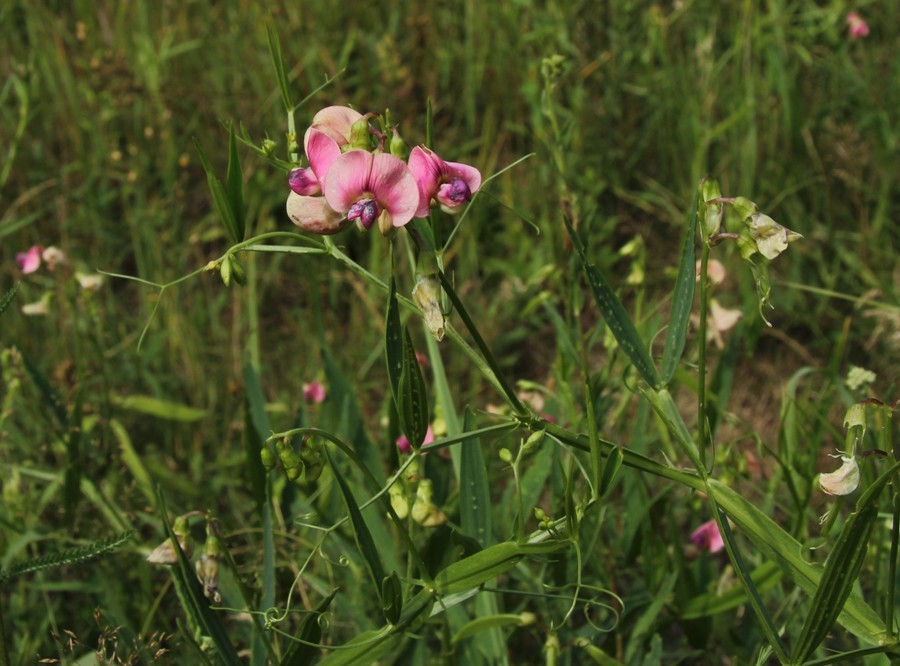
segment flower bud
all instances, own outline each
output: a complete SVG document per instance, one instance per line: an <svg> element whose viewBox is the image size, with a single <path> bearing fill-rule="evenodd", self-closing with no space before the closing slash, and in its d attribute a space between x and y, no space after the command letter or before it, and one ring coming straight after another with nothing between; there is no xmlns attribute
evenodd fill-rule
<svg viewBox="0 0 900 666"><path fill-rule="evenodd" d="M724 215L724 207L722 203L711 201L721 198L721 191L718 182L714 179L709 178L704 180L701 186L701 197L702 201L705 205L705 210L698 211L705 233L705 238L717 233L721 227Z"/></svg>
<svg viewBox="0 0 900 666"><path fill-rule="evenodd" d="M391 136L389 146L389 153L405 161L408 157L408 151L406 143L400 135L398 131L394 129Z"/></svg>
<svg viewBox="0 0 900 666"><path fill-rule="evenodd" d="M277 146L277 142L267 138L262 141L261 148L262 152L267 156L272 156Z"/></svg>
<svg viewBox="0 0 900 666"><path fill-rule="evenodd" d="M401 483L394 483L389 490L389 495L392 508L400 520L405 519L409 514L409 503Z"/></svg>
<svg viewBox="0 0 900 666"><path fill-rule="evenodd" d="M232 275L232 265L230 256L226 256L222 261L219 267L220 276L223 282L226 287L230 286Z"/></svg>
<svg viewBox="0 0 900 666"><path fill-rule="evenodd" d="M370 133L368 121L372 114L367 114L353 123L350 130L350 138L348 148L350 150L355 149L370 150Z"/></svg>
<svg viewBox="0 0 900 666"><path fill-rule="evenodd" d="M439 341L443 339L445 332L445 322L441 306L441 288L439 280L434 276L429 276L417 273L415 286L412 293L413 299L422 313L426 326L431 334Z"/></svg>
<svg viewBox="0 0 900 666"><path fill-rule="evenodd" d="M498 455L501 460L502 461L508 464L512 464L514 460L513 456L509 449L505 448L501 448Z"/></svg>
<svg viewBox="0 0 900 666"><path fill-rule="evenodd" d="M268 472L275 468L277 461L276 456L268 446L264 446L260 451L261 462L264 468Z"/></svg>
<svg viewBox="0 0 900 666"><path fill-rule="evenodd" d="M232 272L232 278L239 286L246 286L246 274L242 265L235 256L230 256Z"/></svg>

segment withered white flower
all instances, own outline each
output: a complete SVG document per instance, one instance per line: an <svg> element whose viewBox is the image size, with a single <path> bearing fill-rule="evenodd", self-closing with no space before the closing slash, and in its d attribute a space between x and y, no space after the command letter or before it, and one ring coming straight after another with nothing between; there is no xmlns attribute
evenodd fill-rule
<svg viewBox="0 0 900 666"><path fill-rule="evenodd" d="M758 251L768 260L774 259L786 249L790 243L801 238L801 235L782 226L766 215L761 213L754 213L744 220L749 228L751 237L755 241Z"/></svg>
<svg viewBox="0 0 900 666"><path fill-rule="evenodd" d="M840 468L833 472L819 475L819 484L821 488L826 494L839 496L848 495L855 491L859 485L860 479L860 473L858 464L855 457L851 457L841 456L842 464Z"/></svg>

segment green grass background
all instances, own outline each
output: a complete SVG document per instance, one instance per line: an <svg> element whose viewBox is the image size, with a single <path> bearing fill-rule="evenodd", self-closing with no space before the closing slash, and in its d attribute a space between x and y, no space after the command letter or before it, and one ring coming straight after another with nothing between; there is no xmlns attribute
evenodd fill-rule
<svg viewBox="0 0 900 666"><path fill-rule="evenodd" d="M545 307L576 313L582 303L560 215L572 210L597 262L619 287L633 266L618 250L637 236L643 244L643 283L622 293L649 335L660 328L668 303L684 218L697 183L707 173L719 178L725 195L747 195L778 221L806 237L773 264L773 330L757 318L752 278L729 247L720 256L732 273L717 298L746 312L736 370L735 442L761 436L771 448L785 441L781 387L800 368L814 368L827 382L797 392L806 470L812 475L819 451L842 444L836 385L852 364L878 372L873 394L895 400L900 350L898 235L898 134L900 130L900 6L892 2L709 1L679 2L422 2L81 1L5 0L0 9L0 292L21 281L18 298L2 318L0 347L18 349L33 368L8 363L0 393L9 403L0 438L4 501L2 566L134 526L140 534L132 546L90 565L74 566L10 584L1 597L17 663L67 654L65 629L91 648L104 626L119 626L128 640L163 630L176 654L182 649L178 606L166 589L166 573L143 564L142 554L162 540L159 519L121 451L125 437L175 510L210 509L225 522L235 557L252 580L259 524L244 471L243 372L248 340L258 334L263 386L275 427L290 427L302 403L301 385L326 374L316 330L356 393L373 439L390 446L379 424L387 399L382 353L384 295L322 258L260 256L252 262L260 327L252 331L246 291L225 288L214 272L167 291L139 351L136 343L158 299L155 289L109 277L97 293L85 294L58 273L20 276L13 256L33 244L58 245L80 271L104 270L164 283L219 257L229 243L213 213L193 138L224 176L229 122L241 125L256 142L270 136L285 155L285 118L265 42L266 21L278 32L295 100L337 77L296 113L299 128L327 104L350 104L363 111L389 109L410 144L423 142L426 99L434 104L436 148L447 159L475 164L486 176L533 152L533 157L500 176L470 213L447 259L467 304L509 375L570 392L573 378ZM610 542L591 565L605 584L621 573L637 609L662 582L655 565L669 557L650 537L666 523L669 537L683 540L689 514L656 503L667 491L631 483L621 505L638 502L644 510L615 528L626 553ZM254 233L292 227L284 212L286 176L242 149L249 226ZM621 396L621 380L607 372L606 428L644 446L660 434ZM709 645L733 654L748 654L759 635L710 631L688 641L680 624L658 620L667 650ZM497 399L459 355L447 353L444 362L459 404L482 407ZM385 245L378 236L347 232L337 242L377 275L388 272ZM65 495L64 473L74 465L66 436L79 408L89 419L78 464L83 492ZM137 394L204 410L196 421L157 417L126 402ZM305 539L286 521L277 539L279 566L289 572ZM872 26L869 37L851 41L844 17L855 8ZM25 318L18 307L53 292L50 315ZM775 471L760 495L771 508L780 504ZM627 621L605 647L612 653L630 635ZM347 639L361 621L339 616L337 628ZM306 414L341 428L341 413ZM787 510L799 526L811 518L804 507ZM505 478L487 449L494 478Z"/></svg>

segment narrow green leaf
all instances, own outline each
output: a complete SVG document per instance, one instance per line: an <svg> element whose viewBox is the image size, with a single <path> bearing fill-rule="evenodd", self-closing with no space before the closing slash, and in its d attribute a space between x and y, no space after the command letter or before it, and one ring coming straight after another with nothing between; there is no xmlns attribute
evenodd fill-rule
<svg viewBox="0 0 900 666"><path fill-rule="evenodd" d="M424 441L429 423L428 403L425 384L408 329L403 328L403 360L402 371L398 385L398 395L399 399L397 405L401 427L414 448L419 448Z"/></svg>
<svg viewBox="0 0 900 666"><path fill-rule="evenodd" d="M239 154L237 148L237 142L233 125L229 125L229 153L226 176L226 192L228 201L234 220L238 242L243 241L245 236L245 210L243 188L243 180Z"/></svg>
<svg viewBox="0 0 900 666"><path fill-rule="evenodd" d="M680 265L675 285L662 363L662 382L667 385L673 378L684 349L689 323L696 281L695 236L696 232L698 196L695 195L682 248Z"/></svg>
<svg viewBox="0 0 900 666"><path fill-rule="evenodd" d="M570 546L568 541L552 540L534 544L519 544L508 542L494 545L448 566L435 577L435 589L439 595L443 596L455 594L481 585L513 567L524 557L535 557L552 553Z"/></svg>
<svg viewBox="0 0 900 666"><path fill-rule="evenodd" d="M654 364L632 321L621 302L600 272L587 258L584 245L568 219L564 217L565 226L581 261L583 269L588 279L595 301L611 331L622 349L646 381L653 387L660 387L662 382Z"/></svg>
<svg viewBox="0 0 900 666"><path fill-rule="evenodd" d="M456 634L452 637L451 642L455 644L460 641L490 630L510 626L524 626L522 615L518 614L497 614L478 618L469 622L459 629Z"/></svg>
<svg viewBox="0 0 900 666"><path fill-rule="evenodd" d="M16 294L20 285L17 281L9 291L0 298L0 315L7 308L12 301Z"/></svg>
<svg viewBox="0 0 900 666"><path fill-rule="evenodd" d="M396 282L392 273L390 284L386 315L385 334L385 352L387 364L387 369L393 398L399 413L399 384L403 369L403 330L400 319L399 304L396 293Z"/></svg>
<svg viewBox="0 0 900 666"><path fill-rule="evenodd" d="M323 449L332 471L340 489L354 533L355 540L368 568L376 589L377 595L381 599L383 581L385 577L384 569L375 543L359 509L358 505L349 486L344 478L326 446Z"/></svg>
<svg viewBox="0 0 900 666"><path fill-rule="evenodd" d="M195 623L204 636L209 637L227 666L241 666L242 662L228 636L219 614L212 611L190 562L182 550L168 520L166 506L161 491L157 489L157 506L165 531L175 550L177 561L170 570L180 598L185 606L183 610Z"/></svg>
<svg viewBox="0 0 900 666"><path fill-rule="evenodd" d="M630 632L628 643L625 650L625 663L632 663L632 659L635 655L642 654L636 651L642 647L644 639L649 633L663 609L671 600L672 592L678 577L678 572L672 572L670 576L663 582L658 591L654 594L653 599L638 619Z"/></svg>
<svg viewBox="0 0 900 666"><path fill-rule="evenodd" d="M402 636L391 631L389 626L376 631L369 631L361 633L345 644L337 647L329 655L319 662L317 666L357 666L361 664L373 664L394 649L401 640Z"/></svg>
<svg viewBox="0 0 900 666"><path fill-rule="evenodd" d="M401 616L402 608L403 604L402 589L399 577L396 571L392 571L391 574L385 577L382 582L381 591L382 607L385 618L389 623L393 625L397 624Z"/></svg>
<svg viewBox="0 0 900 666"><path fill-rule="evenodd" d="M239 231L227 194L221 182L216 176L210 164L196 139L194 139L194 144L207 177L208 185L215 210L220 220L233 241L237 243L244 239Z"/></svg>
<svg viewBox="0 0 900 666"><path fill-rule="evenodd" d="M68 430L69 424L69 416L62 401L53 389L45 376L26 354L22 353L22 356L26 370L31 379L40 391L43 402L51 411L62 429Z"/></svg>
<svg viewBox="0 0 900 666"><path fill-rule="evenodd" d="M426 138L425 145L429 150L433 150L434 124L433 111L430 96L426 103Z"/></svg>
<svg viewBox="0 0 900 666"><path fill-rule="evenodd" d="M321 650L314 645L320 643L322 634L322 626L319 621L321 615L327 611L338 590L336 589L318 603L314 609L304 617L295 635L295 641L291 645L280 662L280 666L310 666L318 655Z"/></svg>
<svg viewBox="0 0 900 666"><path fill-rule="evenodd" d="M287 77L282 55L279 37L270 21L266 21L266 27L267 39L269 51L272 62L275 75L281 95L285 110L290 113L293 108L293 104L291 100Z"/></svg>
<svg viewBox="0 0 900 666"><path fill-rule="evenodd" d="M751 502L729 487L715 480L708 480L708 490L715 494L715 500L737 526L753 543L765 559L776 562L806 594L815 595L823 576L823 569L804 560L801 554L804 549L801 544ZM884 624L875 611L857 595L851 592L838 617L838 622L863 641L876 645L883 637L886 630Z"/></svg>
<svg viewBox="0 0 900 666"><path fill-rule="evenodd" d="M207 410L191 407L180 403L147 396L134 395L130 396L123 396L112 394L110 398L112 404L123 409L146 415L179 422L193 422L203 418L207 415Z"/></svg>
<svg viewBox="0 0 900 666"><path fill-rule="evenodd" d="M490 545L492 530L490 488L486 466L479 439L474 437L461 442L460 494L460 523L463 532L477 540L482 547ZM472 421L472 413L467 408L464 420L464 427L468 432Z"/></svg>
<svg viewBox="0 0 900 666"><path fill-rule="evenodd" d="M605 462L598 492L599 497L603 497L608 494L611 489L624 460L624 453L620 447L616 447L612 451Z"/></svg>
<svg viewBox="0 0 900 666"><path fill-rule="evenodd" d="M824 639L836 620L853 588L864 560L872 530L878 515L879 495L892 476L900 469L900 461L887 469L863 494L858 501L856 510L847 520L826 562L825 568L792 654L792 663L798 664L806 660Z"/></svg>

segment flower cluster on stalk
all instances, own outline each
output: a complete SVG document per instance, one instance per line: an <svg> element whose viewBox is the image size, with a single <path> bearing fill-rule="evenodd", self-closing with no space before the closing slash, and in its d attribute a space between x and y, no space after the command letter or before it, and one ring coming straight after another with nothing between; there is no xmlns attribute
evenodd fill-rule
<svg viewBox="0 0 900 666"><path fill-rule="evenodd" d="M287 202L287 214L297 226L310 233L328 235L340 232L355 222L360 229L367 230L375 226L386 236L416 217L428 217L433 201L450 213L460 211L480 187L482 180L480 172L472 166L446 161L424 146L415 146L406 162L400 158L406 147L394 128L386 127L383 132L369 125L375 114L362 114L348 107L329 106L316 113L304 136L304 150L310 166L293 169L289 175L290 192Z"/></svg>

